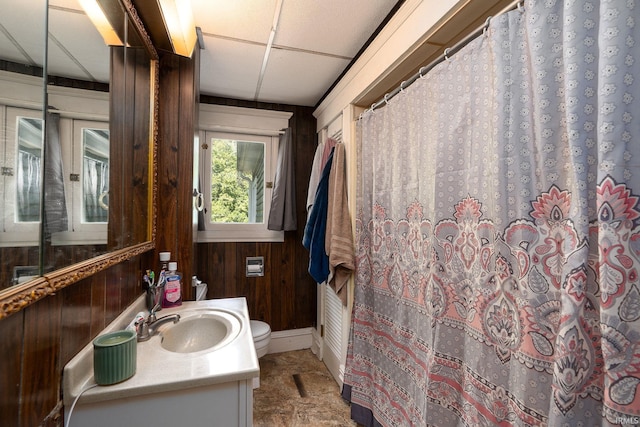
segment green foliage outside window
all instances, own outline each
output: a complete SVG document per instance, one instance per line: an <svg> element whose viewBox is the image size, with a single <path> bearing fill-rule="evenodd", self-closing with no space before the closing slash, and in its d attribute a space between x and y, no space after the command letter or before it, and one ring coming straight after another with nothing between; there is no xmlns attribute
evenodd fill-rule
<svg viewBox="0 0 640 427"><path fill-rule="evenodd" d="M219 223L247 223L249 219L249 198L248 194L249 182L243 178L237 167L237 141L214 139L212 143L212 156L211 195L212 199L211 208L211 221Z"/></svg>

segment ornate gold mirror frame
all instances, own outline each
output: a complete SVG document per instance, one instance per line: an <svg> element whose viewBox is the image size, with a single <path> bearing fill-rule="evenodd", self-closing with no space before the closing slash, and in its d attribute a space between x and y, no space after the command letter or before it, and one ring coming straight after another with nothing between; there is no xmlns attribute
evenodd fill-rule
<svg viewBox="0 0 640 427"><path fill-rule="evenodd" d="M14 286L2 291L0 295L0 319L19 311L33 303L70 285L155 248L156 228L156 218L157 214L155 208L158 188L157 179L157 158L159 71L159 57L150 37L131 0L120 0L129 18L136 29L148 52L151 59L150 68L151 72L150 105L152 119L150 121L151 148L149 152L149 179L151 192L148 209L149 214L148 229L149 241L113 251L46 274L23 284Z"/></svg>

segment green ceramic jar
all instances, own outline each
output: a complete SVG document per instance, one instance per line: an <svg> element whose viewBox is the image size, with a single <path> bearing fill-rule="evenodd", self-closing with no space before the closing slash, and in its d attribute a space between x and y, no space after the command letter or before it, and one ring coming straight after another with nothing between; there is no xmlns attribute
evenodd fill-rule
<svg viewBox="0 0 640 427"><path fill-rule="evenodd" d="M121 382L133 376L136 371L137 343L135 331L121 330L102 335L95 338L93 342L94 350L94 374L95 382L100 385L109 385Z"/></svg>

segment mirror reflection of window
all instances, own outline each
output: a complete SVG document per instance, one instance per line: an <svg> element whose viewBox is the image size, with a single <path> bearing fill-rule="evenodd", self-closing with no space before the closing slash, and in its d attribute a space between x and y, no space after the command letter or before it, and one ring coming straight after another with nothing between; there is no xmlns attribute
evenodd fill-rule
<svg viewBox="0 0 640 427"><path fill-rule="evenodd" d="M109 131L104 129L82 128L83 166L82 170L83 178L83 202L82 221L85 223L104 223L108 222L108 205L109 175Z"/></svg>
<svg viewBox="0 0 640 427"><path fill-rule="evenodd" d="M40 217L41 174L43 143L43 119L24 117L17 117L17 150L16 203L16 222L40 222Z"/></svg>
<svg viewBox="0 0 640 427"><path fill-rule="evenodd" d="M211 223L264 223L265 179L265 144L261 142L246 141L212 138L211 143L211 163L212 167L211 180Z"/></svg>

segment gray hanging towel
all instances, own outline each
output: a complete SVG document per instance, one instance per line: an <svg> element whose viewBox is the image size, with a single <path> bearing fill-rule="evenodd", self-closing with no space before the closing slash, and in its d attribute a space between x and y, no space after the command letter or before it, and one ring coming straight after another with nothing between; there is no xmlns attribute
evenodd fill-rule
<svg viewBox="0 0 640 427"><path fill-rule="evenodd" d="M46 236L50 236L52 233L66 231L68 230L68 219L64 187L64 174L60 141L59 124L60 114L48 113L46 122L45 143L44 178L43 182L44 194L44 231Z"/></svg>
<svg viewBox="0 0 640 427"><path fill-rule="evenodd" d="M291 133L291 128L287 128L284 133L280 136L277 167L268 223L268 229L276 231L291 231L297 229L295 189L294 163Z"/></svg>

